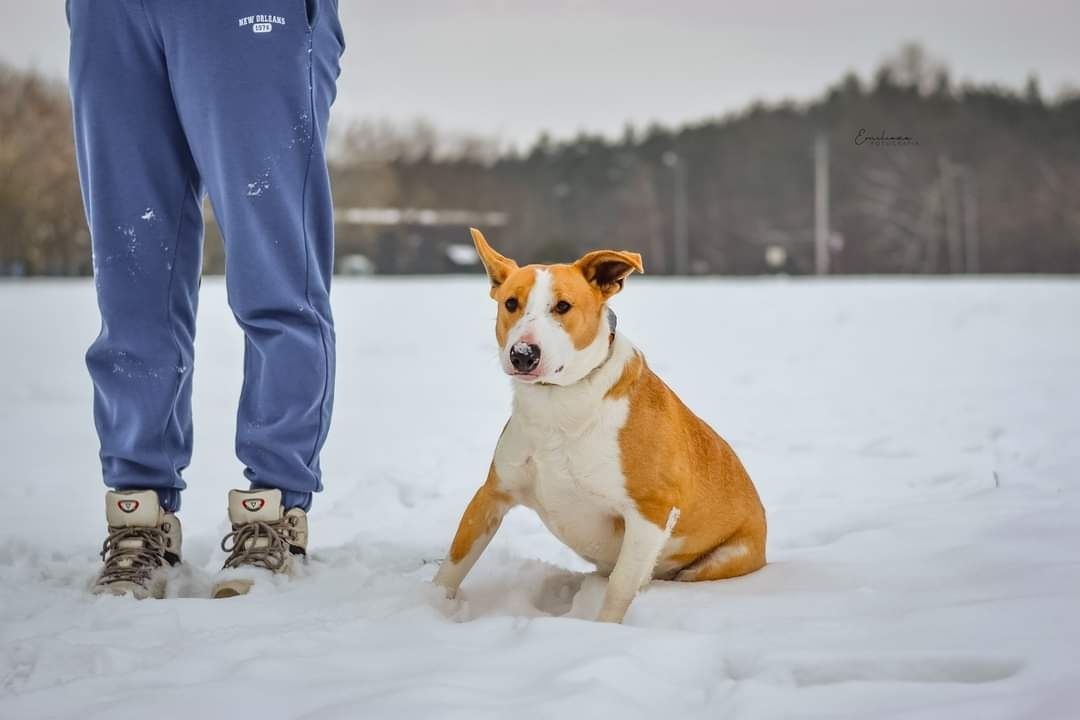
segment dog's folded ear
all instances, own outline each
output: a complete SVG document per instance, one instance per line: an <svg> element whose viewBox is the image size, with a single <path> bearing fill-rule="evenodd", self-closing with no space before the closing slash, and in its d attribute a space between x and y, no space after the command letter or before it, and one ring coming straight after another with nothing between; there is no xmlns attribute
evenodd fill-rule
<svg viewBox="0 0 1080 720"><path fill-rule="evenodd" d="M481 232L475 228L469 228L477 252L491 282L491 294L493 298L496 290L518 266L514 261L501 255L490 246Z"/></svg>
<svg viewBox="0 0 1080 720"><path fill-rule="evenodd" d="M595 285L605 297L610 297L622 289L625 278L634 271L644 273L642 259L640 254L628 251L601 250L588 253L578 260L574 264L582 273L586 280Z"/></svg>

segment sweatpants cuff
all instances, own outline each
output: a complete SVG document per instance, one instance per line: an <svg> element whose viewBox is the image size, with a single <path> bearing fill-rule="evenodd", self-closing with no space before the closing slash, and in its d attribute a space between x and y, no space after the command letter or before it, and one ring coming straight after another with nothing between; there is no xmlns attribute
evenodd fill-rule
<svg viewBox="0 0 1080 720"><path fill-rule="evenodd" d="M180 510L181 502L181 492L177 489L156 489L161 507L168 513L175 513Z"/></svg>
<svg viewBox="0 0 1080 720"><path fill-rule="evenodd" d="M310 510L313 495L310 493L282 490L282 500L284 509L287 510L294 508L300 508L306 512Z"/></svg>

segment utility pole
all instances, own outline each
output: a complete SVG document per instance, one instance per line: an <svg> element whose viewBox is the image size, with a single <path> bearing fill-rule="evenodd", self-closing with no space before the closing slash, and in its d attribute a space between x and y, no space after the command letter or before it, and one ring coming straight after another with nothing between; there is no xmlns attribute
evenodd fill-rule
<svg viewBox="0 0 1080 720"><path fill-rule="evenodd" d="M939 155L939 164L945 226L946 244L949 259L948 272L954 274L962 272L964 265L964 240L962 236L961 219L961 200L957 189L959 170L946 155Z"/></svg>
<svg viewBox="0 0 1080 720"><path fill-rule="evenodd" d="M969 168L965 168L963 174L963 192L965 259L965 268L967 273L973 274L979 272L980 241L978 231L978 214L977 191L973 174Z"/></svg>
<svg viewBox="0 0 1080 720"><path fill-rule="evenodd" d="M827 275L829 271L829 176L828 142L824 133L818 133L814 143L814 228L815 250L815 274L820 275Z"/></svg>
<svg viewBox="0 0 1080 720"><path fill-rule="evenodd" d="M685 161L674 151L666 151L663 156L663 163L673 171L673 195L674 275L688 275L690 270L689 265L688 208L687 189L687 170Z"/></svg>

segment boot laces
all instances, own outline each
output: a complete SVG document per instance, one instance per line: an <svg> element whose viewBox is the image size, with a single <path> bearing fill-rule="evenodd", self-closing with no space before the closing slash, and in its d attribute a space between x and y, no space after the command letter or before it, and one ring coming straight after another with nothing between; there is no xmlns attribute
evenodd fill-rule
<svg viewBox="0 0 1080 720"><path fill-rule="evenodd" d="M100 555L106 564L98 582L102 585L125 581L145 585L149 579L150 574L165 563L166 533L160 527L116 527L109 529L109 534L104 542Z"/></svg>
<svg viewBox="0 0 1080 720"><path fill-rule="evenodd" d="M233 526L233 531L226 535L221 542L221 549L230 554L224 564L224 568L234 568L244 566L255 566L264 568L276 573L283 569L292 551L288 538L291 534L290 523L286 517L276 522L255 521Z"/></svg>

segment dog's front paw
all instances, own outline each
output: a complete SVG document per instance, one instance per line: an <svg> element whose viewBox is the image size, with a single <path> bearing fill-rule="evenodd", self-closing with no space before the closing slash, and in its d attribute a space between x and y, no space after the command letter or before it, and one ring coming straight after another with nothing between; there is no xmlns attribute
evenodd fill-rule
<svg viewBox="0 0 1080 720"><path fill-rule="evenodd" d="M601 610L596 619L599 622L621 624L626 613L607 610Z"/></svg>
<svg viewBox="0 0 1080 720"><path fill-rule="evenodd" d="M432 580L432 584L442 589L447 599L455 599L458 589L458 583L451 582L446 576L446 565L443 564Z"/></svg>

